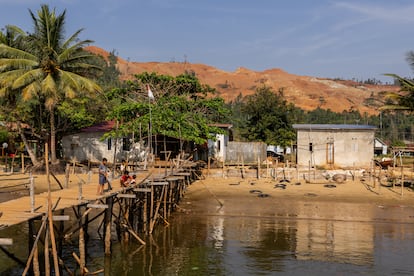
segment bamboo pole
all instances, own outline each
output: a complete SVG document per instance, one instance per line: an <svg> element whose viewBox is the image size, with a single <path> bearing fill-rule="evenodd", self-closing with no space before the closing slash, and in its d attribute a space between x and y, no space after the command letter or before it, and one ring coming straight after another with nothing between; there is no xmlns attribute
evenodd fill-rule
<svg viewBox="0 0 414 276"><path fill-rule="evenodd" d="M405 182L404 177L404 169L402 163L401 166L401 197L403 197L404 187L404 180Z"/></svg>
<svg viewBox="0 0 414 276"><path fill-rule="evenodd" d="M22 276L25 276L27 273L30 267L30 265L32 261L37 246L37 244L45 226L46 226L47 221L47 217L43 217L43 221L37 235L30 253L28 259L26 263L26 266L22 274Z"/></svg>
<svg viewBox="0 0 414 276"><path fill-rule="evenodd" d="M105 242L105 255L111 255L111 225L112 213L113 201L112 197L108 197L107 199L106 197L106 203L108 206L105 213L105 219L104 230L105 236L104 234Z"/></svg>
<svg viewBox="0 0 414 276"><path fill-rule="evenodd" d="M48 202L47 206L48 208L48 212L49 230L52 247L52 251L53 259L54 263L55 275L59 276L60 275L59 266L59 262L57 254L56 243L53 224L52 204L51 195L50 173L49 171L48 152L48 145L46 142L45 147L46 171L47 176L48 190Z"/></svg>
<svg viewBox="0 0 414 276"><path fill-rule="evenodd" d="M83 214L79 219L79 245L80 269L81 275L83 275L85 270L86 262L85 242L84 235L83 218ZM80 207L79 205L78 210L79 216L81 213L81 205Z"/></svg>
<svg viewBox="0 0 414 276"><path fill-rule="evenodd" d="M50 273L50 269L49 244L49 230L47 227L46 231L44 243L44 253L45 271L45 275L51 275Z"/></svg>
<svg viewBox="0 0 414 276"><path fill-rule="evenodd" d="M29 176L30 182L30 189L29 191L30 197L31 213L34 213L35 205L35 200L34 183L34 179L32 174L30 171L30 178Z"/></svg>
<svg viewBox="0 0 414 276"><path fill-rule="evenodd" d="M148 230L149 230L149 234L150 233L152 232L151 227L154 214L154 193L155 191L154 186L151 185L151 191L150 204L149 221L149 226L150 226Z"/></svg>
<svg viewBox="0 0 414 276"><path fill-rule="evenodd" d="M77 263L78 263L79 266L81 266L81 261L80 256L79 258L75 252L72 252L72 255ZM81 275L89 274L89 271L84 265L83 270L79 271L81 272Z"/></svg>
<svg viewBox="0 0 414 276"><path fill-rule="evenodd" d="M146 193L144 193L143 210L143 229L145 233L147 233L148 219L147 214L148 216L148 194Z"/></svg>
<svg viewBox="0 0 414 276"><path fill-rule="evenodd" d="M36 276L40 276L40 269L38 257L38 248L37 243L35 246L33 258L33 274Z"/></svg>
<svg viewBox="0 0 414 276"><path fill-rule="evenodd" d="M131 233L132 236L136 239L143 245L147 244L145 242L145 241L140 238L137 234L138 233L136 233L128 226L127 225L127 229L129 233Z"/></svg>
<svg viewBox="0 0 414 276"><path fill-rule="evenodd" d="M156 209L154 213L154 216L151 222L150 229L150 233L152 233L154 227L157 220L159 210L165 190L165 185L162 186L161 194L158 201L156 205Z"/></svg>
<svg viewBox="0 0 414 276"><path fill-rule="evenodd" d="M66 164L65 173L65 188L69 188L69 182L70 168L70 164L68 163Z"/></svg>

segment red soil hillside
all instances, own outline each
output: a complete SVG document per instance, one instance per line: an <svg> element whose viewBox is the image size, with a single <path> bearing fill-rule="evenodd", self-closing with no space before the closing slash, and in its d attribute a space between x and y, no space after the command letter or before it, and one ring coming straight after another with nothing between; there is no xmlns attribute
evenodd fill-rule
<svg viewBox="0 0 414 276"><path fill-rule="evenodd" d="M330 109L336 112L341 112L345 110L357 110L362 113L377 114L378 112L377 107L381 105L379 101L382 97L380 92L389 91L397 91L399 87L382 85L361 85L355 82L349 81L338 81L308 76L300 76L288 73L280 69L271 69L259 72L250 70L245 68L239 68L233 72L227 72L208 65L173 62L130 62L118 57L118 69L120 70L122 79L130 79L134 74L138 74L146 71L175 76L186 71L193 71L201 82L209 85L215 88L226 101L230 101L242 93L243 96L253 94L256 88L264 85L272 87L275 92L282 88L287 101L293 103L297 106L307 110L311 110L320 107L326 109ZM91 46L86 49L92 52L107 57L109 53L99 48Z"/></svg>

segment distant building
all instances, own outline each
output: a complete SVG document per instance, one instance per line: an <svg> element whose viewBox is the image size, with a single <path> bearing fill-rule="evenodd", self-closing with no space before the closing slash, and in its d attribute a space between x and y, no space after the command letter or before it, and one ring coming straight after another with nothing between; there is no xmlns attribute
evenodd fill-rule
<svg viewBox="0 0 414 276"><path fill-rule="evenodd" d="M326 124L294 124L293 127L297 132L297 164L300 166L317 166L341 168L352 167L369 167L374 156L375 126L366 125Z"/></svg>
<svg viewBox="0 0 414 276"><path fill-rule="evenodd" d="M214 134L215 136L215 140L210 139L209 141L208 139L208 156L220 162L224 162L226 159L226 150L228 143L232 138L231 132L232 124L211 124L211 126L217 127L221 129L226 133L222 134Z"/></svg>
<svg viewBox="0 0 414 276"><path fill-rule="evenodd" d="M374 151L375 155L386 155L388 152L388 145L380 139L379 138L375 138Z"/></svg>
<svg viewBox="0 0 414 276"><path fill-rule="evenodd" d="M117 139L110 138L102 139L104 134L112 130L115 126L115 121L107 121L92 126L81 129L79 132L63 136L62 139L62 145L64 158L68 160L75 160L79 162L85 161L100 162L104 157L112 161L115 153L115 142ZM122 155L123 150L127 145L122 142L127 142L122 139L118 139L117 154Z"/></svg>

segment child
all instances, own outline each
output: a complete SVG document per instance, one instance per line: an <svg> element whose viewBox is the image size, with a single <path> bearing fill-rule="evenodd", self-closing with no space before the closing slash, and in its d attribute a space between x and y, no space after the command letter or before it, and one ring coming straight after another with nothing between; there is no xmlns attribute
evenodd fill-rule
<svg viewBox="0 0 414 276"><path fill-rule="evenodd" d="M123 173L123 174L120 179L120 181L121 187L125 187L129 186L129 185L131 181L131 176L130 178L129 173L126 169Z"/></svg>
<svg viewBox="0 0 414 276"><path fill-rule="evenodd" d="M131 182L130 180L130 185L132 185L136 183L136 177L135 173L132 177Z"/></svg>
<svg viewBox="0 0 414 276"><path fill-rule="evenodd" d="M104 158L103 157L102 162L99 166L99 184L97 190L97 195L101 195L103 194L104 186L107 181L107 173L108 169L106 165L108 159Z"/></svg>

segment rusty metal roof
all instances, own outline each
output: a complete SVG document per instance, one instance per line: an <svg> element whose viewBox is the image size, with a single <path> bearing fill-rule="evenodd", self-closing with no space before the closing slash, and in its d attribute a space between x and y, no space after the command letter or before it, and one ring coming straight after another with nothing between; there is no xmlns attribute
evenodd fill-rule
<svg viewBox="0 0 414 276"><path fill-rule="evenodd" d="M83 128L79 131L84 132L108 132L112 130L115 126L115 121L106 121L87 127Z"/></svg>

